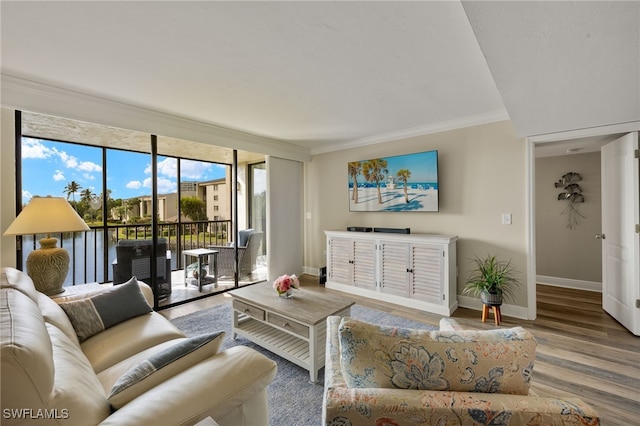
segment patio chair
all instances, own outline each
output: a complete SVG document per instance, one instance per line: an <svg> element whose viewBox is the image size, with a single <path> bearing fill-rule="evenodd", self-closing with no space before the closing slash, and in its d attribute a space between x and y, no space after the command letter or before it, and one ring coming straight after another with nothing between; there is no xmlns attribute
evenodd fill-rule
<svg viewBox="0 0 640 426"><path fill-rule="evenodd" d="M119 240L116 249L116 259L112 262L113 272L113 281L114 285L124 283L134 276L139 280L150 284L151 274L151 256L152 240ZM159 237L156 251L157 255L156 270L158 293L159 298L165 297L171 294L171 252L168 248L167 240Z"/></svg>
<svg viewBox="0 0 640 426"><path fill-rule="evenodd" d="M255 268L256 260L262 240L263 233L249 229L239 232L238 245L238 278L249 276ZM222 277L234 277L234 244L233 242L226 246L209 246L210 249L218 251L218 274Z"/></svg>

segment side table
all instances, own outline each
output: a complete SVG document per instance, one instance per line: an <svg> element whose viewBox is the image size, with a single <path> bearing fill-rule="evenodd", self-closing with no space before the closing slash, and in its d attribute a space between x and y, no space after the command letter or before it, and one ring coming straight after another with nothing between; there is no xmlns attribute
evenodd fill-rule
<svg viewBox="0 0 640 426"><path fill-rule="evenodd" d="M197 268L195 273L194 271L194 277L196 277L199 291L201 293L203 284L213 283L217 288L218 278L218 264L217 260L218 251L208 249L201 248L197 249L186 250L182 251L184 262L184 268L185 288L188 284L187 277L188 266L187 259L189 257L193 257L197 258ZM210 256L214 262L208 262L209 266L209 275L203 276L202 272L203 270L202 265L204 260ZM212 272L214 276L211 276Z"/></svg>

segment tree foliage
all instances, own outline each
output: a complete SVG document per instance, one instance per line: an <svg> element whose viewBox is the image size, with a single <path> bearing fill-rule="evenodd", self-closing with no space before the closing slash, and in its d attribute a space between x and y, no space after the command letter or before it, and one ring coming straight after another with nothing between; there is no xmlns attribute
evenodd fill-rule
<svg viewBox="0 0 640 426"><path fill-rule="evenodd" d="M359 162L348 162L348 172L353 181L352 200L356 203L358 203L358 188L357 175L361 173L362 169L362 164Z"/></svg>
<svg viewBox="0 0 640 426"><path fill-rule="evenodd" d="M389 173L387 168L389 163L384 159L373 159L364 162L363 169L363 174L366 180L371 183L375 182L377 188L378 202L380 204L382 204L382 200L380 188L380 181L385 181L385 176Z"/></svg>
<svg viewBox="0 0 640 426"><path fill-rule="evenodd" d="M206 212L206 206L203 200L202 200L197 197L193 196L194 197L182 197L180 201L180 205L182 214L183 215L189 218L193 221L203 221L208 220Z"/></svg>

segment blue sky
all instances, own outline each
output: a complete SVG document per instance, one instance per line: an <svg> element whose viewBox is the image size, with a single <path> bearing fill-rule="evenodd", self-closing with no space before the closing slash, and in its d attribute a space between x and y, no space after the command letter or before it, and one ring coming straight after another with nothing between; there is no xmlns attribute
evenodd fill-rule
<svg viewBox="0 0 640 426"><path fill-rule="evenodd" d="M437 150L418 153L388 157L383 157L387 162L387 168L390 175L395 176L399 169L408 169L411 173L409 180L413 182L433 183L438 181L437 176Z"/></svg>
<svg viewBox="0 0 640 426"><path fill-rule="evenodd" d="M27 138L23 138L22 147L22 172L23 203L27 203L35 195L43 196L48 195L65 197L64 188L72 181L78 182L82 190L89 188L97 197L102 191L102 149L97 147ZM151 158L150 154L113 150L107 150L107 187L112 190L111 197L124 199L151 194ZM183 160L181 164L182 179L192 181L205 181L225 177L225 166L211 163L189 160ZM177 159L158 156L158 193L168 193L177 191ZM80 199L79 192L74 198Z"/></svg>

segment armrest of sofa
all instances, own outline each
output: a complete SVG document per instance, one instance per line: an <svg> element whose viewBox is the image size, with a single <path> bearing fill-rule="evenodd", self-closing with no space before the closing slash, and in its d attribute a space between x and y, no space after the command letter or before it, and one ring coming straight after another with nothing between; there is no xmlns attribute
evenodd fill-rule
<svg viewBox="0 0 640 426"><path fill-rule="evenodd" d="M144 424L191 425L209 416L217 421L261 393L274 378L277 370L276 363L253 349L241 345L226 350L174 376L128 403L103 421L100 425L139 425ZM266 400L262 412L250 412L256 419L247 419L246 424L267 424Z"/></svg>

